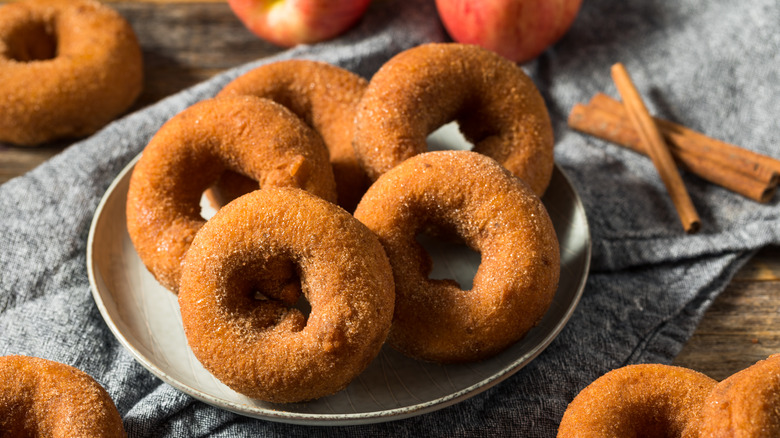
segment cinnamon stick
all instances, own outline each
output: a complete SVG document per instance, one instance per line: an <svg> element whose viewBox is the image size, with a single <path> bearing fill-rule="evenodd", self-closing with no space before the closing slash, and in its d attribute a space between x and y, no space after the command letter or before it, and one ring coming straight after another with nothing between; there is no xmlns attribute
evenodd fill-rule
<svg viewBox="0 0 780 438"><path fill-rule="evenodd" d="M671 135L661 128L661 132L667 139L672 154L678 164L688 171L706 180L753 200L760 202L768 202L775 193L777 185L777 174L771 171L759 172L754 175L746 174L740 169L736 169L717 161L710 161L707 154L698 153L699 139L690 137L684 131L677 135ZM571 110L568 121L569 126L579 131L628 148L644 155L648 154L619 102L612 100L620 106L618 111L609 111L594 97L588 105L576 104ZM692 146L680 148L680 144Z"/></svg>
<svg viewBox="0 0 780 438"><path fill-rule="evenodd" d="M687 191L670 152L653 119L650 115L625 68L621 63L616 63L611 69L613 80L623 101L629 117L643 144L646 148L666 188L677 211L684 229L688 233L696 233L700 227L700 219Z"/></svg>
<svg viewBox="0 0 780 438"><path fill-rule="evenodd" d="M653 118L671 148L674 156L676 149L684 150L691 154L699 155L703 160L718 163L759 181L769 186L776 186L780 180L780 161L707 136L703 134L678 124L659 118ZM602 93L598 93L590 100L590 106L603 109L621 117L627 117L626 110L620 102Z"/></svg>

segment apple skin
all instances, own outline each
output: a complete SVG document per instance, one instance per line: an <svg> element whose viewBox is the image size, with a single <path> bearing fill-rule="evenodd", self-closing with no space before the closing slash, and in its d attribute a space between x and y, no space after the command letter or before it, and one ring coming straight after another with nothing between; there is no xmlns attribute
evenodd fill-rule
<svg viewBox="0 0 780 438"><path fill-rule="evenodd" d="M291 47L296 45L320 42L334 37L352 27L363 15L372 0L227 0L234 13L251 32L263 39L282 47Z"/></svg>
<svg viewBox="0 0 780 438"><path fill-rule="evenodd" d="M460 43L475 44L498 53L513 61L521 63L536 58L548 47L558 41L566 33L576 17L581 5L582 0L436 0L436 5L441 19L451 38Z"/></svg>

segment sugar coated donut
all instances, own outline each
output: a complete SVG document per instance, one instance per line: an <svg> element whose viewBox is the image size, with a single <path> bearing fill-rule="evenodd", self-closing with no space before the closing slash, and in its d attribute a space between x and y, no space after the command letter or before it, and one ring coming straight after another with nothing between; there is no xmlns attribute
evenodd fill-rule
<svg viewBox="0 0 780 438"><path fill-rule="evenodd" d="M372 233L343 209L299 189L268 187L240 197L220 209L198 233L187 253L178 297L186 336L194 354L210 372L231 388L250 397L273 402L294 402L317 398L342 390L378 354L391 324L394 302L392 270L380 244ZM262 285L279 263L294 262L304 295L311 308L308 316L273 295L269 297ZM267 299L255 299L258 289Z"/></svg>
<svg viewBox="0 0 780 438"><path fill-rule="evenodd" d="M780 355L774 355L732 375L718 384L704 401L701 413L699 437L704 438L713 438L724 437L741 438L776 437L780 436Z"/></svg>
<svg viewBox="0 0 780 438"><path fill-rule="evenodd" d="M92 377L81 371L68 365L44 359L24 356L0 356L0 435L11 437L124 437L125 433L121 418L110 396Z"/></svg>
<svg viewBox="0 0 780 438"><path fill-rule="evenodd" d="M218 96L253 95L273 100L288 108L321 135L329 151L338 193L338 204L352 212L370 183L368 178L358 161L352 145L354 133L354 121L358 104L367 85L367 81L354 73L327 63L305 60L286 60L263 65L247 72L224 87ZM244 193L239 182L225 182L221 180L211 191L216 201L221 204Z"/></svg>
<svg viewBox="0 0 780 438"><path fill-rule="evenodd" d="M241 96L202 101L188 108L164 124L147 145L131 176L126 210L128 232L141 260L163 286L176 292L181 271L181 262L195 234L205 221L201 216L199 201L204 191L227 169L251 177L263 187L276 186L302 188L331 201L335 201L335 186L327 151L319 136L286 108L271 101L251 96Z"/></svg>
<svg viewBox="0 0 780 438"><path fill-rule="evenodd" d="M124 111L131 105L141 91L143 71L141 50L131 27L118 13L97 1L89 0L27 0L0 7L0 141L30 146L61 138L85 136L93 133Z"/></svg>
<svg viewBox="0 0 780 438"><path fill-rule="evenodd" d="M388 342L395 348L411 357L438 362L456 362L478 360L495 354L522 338L544 315L557 289L560 267L558 242L553 225L542 202L526 185L489 157L469 151L441 151L424 153L411 158L384 174L370 187L355 211L355 216L378 236L392 264L396 288L396 310ZM429 255L417 241L415 236L429 229L444 235L455 234L473 249L481 253L481 260L471 290L464 291L452 280L428 279L432 263Z"/></svg>
<svg viewBox="0 0 780 438"><path fill-rule="evenodd" d="M474 146L473 150L492 157L517 176L526 181L535 193L541 196L549 183L553 167L553 133L545 103L531 79L515 64L494 53L476 46L451 43L438 43L419 46L400 53L385 63L372 78L359 106L354 144L359 159L373 180L409 157L427 150L426 137L445 123L456 120L463 134Z"/></svg>
<svg viewBox="0 0 780 438"><path fill-rule="evenodd" d="M701 404L718 382L703 374L686 368L656 364L627 365L604 374L580 392L569 405L558 428L558 438L580 438L651 437L697 437L696 420Z"/></svg>

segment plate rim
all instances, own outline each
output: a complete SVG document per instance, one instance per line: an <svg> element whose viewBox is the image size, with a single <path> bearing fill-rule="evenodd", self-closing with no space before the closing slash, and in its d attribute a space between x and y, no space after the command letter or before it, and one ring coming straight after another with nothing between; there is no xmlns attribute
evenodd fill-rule
<svg viewBox="0 0 780 438"><path fill-rule="evenodd" d="M136 361L158 378L180 391L203 402L244 416L282 423L321 426L335 426L369 424L398 420L428 413L451 406L481 393L502 382L516 373L543 352L558 336L570 319L577 307L582 296L589 273L592 255L592 239L583 202L564 170L555 162L554 169L566 183L573 196L575 210L581 214L584 226L583 248L585 252L582 267L583 274L580 278L572 300L562 317L556 323L553 330L546 335L541 343L534 346L528 353L513 360L499 371L469 386L433 400L379 411L351 413L318 414L293 412L256 407L249 409L232 401L217 397L178 381L156 365L132 344L114 321L101 295L94 258L95 237L102 213L117 188L129 175L143 153L139 153L120 171L105 191L94 213L90 226L87 242L86 261L91 293L93 298L104 321L114 336Z"/></svg>

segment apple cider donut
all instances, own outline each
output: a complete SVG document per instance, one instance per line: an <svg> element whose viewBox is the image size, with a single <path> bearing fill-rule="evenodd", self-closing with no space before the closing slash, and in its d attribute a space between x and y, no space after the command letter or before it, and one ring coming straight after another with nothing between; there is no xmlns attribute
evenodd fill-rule
<svg viewBox="0 0 780 438"><path fill-rule="evenodd" d="M474 146L473 150L491 157L527 183L537 195L541 196L549 183L553 168L553 130L543 98L531 80L519 66L494 53L476 46L451 43L431 43L407 50L390 59L372 78L359 106L354 144L359 159L373 180L408 158L427 150L426 136L445 124L455 119L464 135Z"/></svg>
<svg viewBox="0 0 780 438"><path fill-rule="evenodd" d="M302 188L331 201L335 201L335 186L327 152L319 136L286 108L271 101L251 96L242 96L206 100L189 107L164 124L147 145L134 169L131 177L126 208L128 232L141 260L161 284L175 292L178 288L182 260L195 234L205 221L201 216L200 200L204 191L226 170L232 170L259 182L259 187L281 186Z"/></svg>
<svg viewBox="0 0 780 438"><path fill-rule="evenodd" d="M354 133L354 121L358 104L367 85L367 81L354 73L327 63L307 60L288 60L267 64L256 68L240 76L224 87L218 96L250 95L270 99L288 108L321 135L329 152L338 194L338 204L352 212L370 183L368 178L358 161L352 145ZM240 183L232 176L221 179L211 191L214 201L221 205L245 192Z"/></svg>
<svg viewBox="0 0 780 438"><path fill-rule="evenodd" d="M735 438L774 437L780 436L780 355L774 355L732 375L718 384L705 400L701 411L700 430L700 437L731 437Z"/></svg>
<svg viewBox="0 0 780 438"><path fill-rule="evenodd" d="M122 420L110 396L91 376L71 366L49 360L24 356L0 356L0 430L3 436L18 437L38 436L45 437L126 437Z"/></svg>
<svg viewBox="0 0 780 438"><path fill-rule="evenodd" d="M0 141L30 146L62 138L86 136L96 131L128 108L141 92L143 72L141 51L134 32L126 20L113 10L97 1L89 0L26 0L0 7Z"/></svg>
<svg viewBox="0 0 780 438"><path fill-rule="evenodd" d="M392 267L396 286L396 309L388 343L410 357L437 362L458 362L478 360L494 355L520 339L542 319L557 289L560 267L558 242L553 225L541 201L527 185L489 157L471 151L438 151L414 156L382 175L368 190L355 211L355 216L378 236L386 251ZM473 280L473 289L464 292L455 281L428 279L432 263L429 255L416 240L417 234L428 231L443 235L456 234L471 248L481 253L481 263Z"/></svg>
<svg viewBox="0 0 780 438"><path fill-rule="evenodd" d="M642 364L622 367L609 372L598 378L579 393L569 405L564 414L558 430L557 438L580 438L649 437L672 437L693 438L698 437L695 420L702 402L718 382L703 374L686 368L656 364Z"/></svg>
<svg viewBox="0 0 780 438"><path fill-rule="evenodd" d="M223 207L199 231L187 253L178 297L186 336L193 353L210 372L232 389L247 396L272 402L295 402L318 398L341 390L367 366L380 350L391 324L394 304L393 279L390 265L380 243L370 231L343 209L299 189L287 188L265 188L240 197ZM273 266L289 261L296 266L301 287L311 308L308 316L281 299L256 299L257 291L266 296L263 286Z"/></svg>

